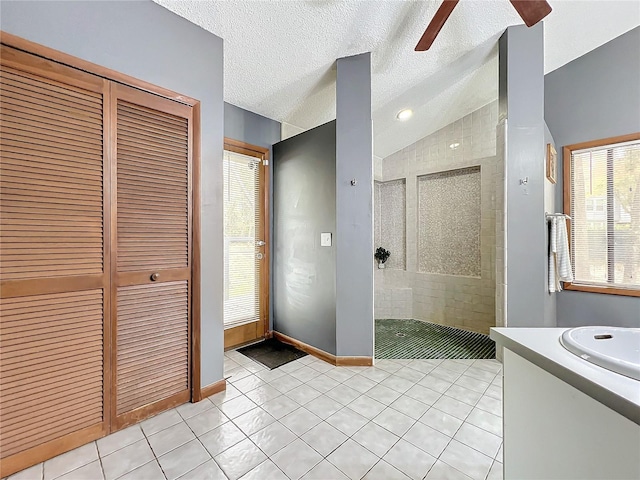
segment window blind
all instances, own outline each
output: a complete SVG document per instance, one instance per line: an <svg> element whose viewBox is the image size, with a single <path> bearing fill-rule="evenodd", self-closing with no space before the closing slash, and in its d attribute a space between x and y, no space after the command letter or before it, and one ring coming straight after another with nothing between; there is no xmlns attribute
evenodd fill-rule
<svg viewBox="0 0 640 480"><path fill-rule="evenodd" d="M226 328L260 320L260 274L261 262L258 257L257 242L264 240L256 237L260 231L260 199L259 195L260 177L259 159L233 152L225 151L223 164L224 184L224 322Z"/></svg>
<svg viewBox="0 0 640 480"><path fill-rule="evenodd" d="M640 140L572 151L571 156L571 250L574 272L575 284L633 289L640 289Z"/></svg>

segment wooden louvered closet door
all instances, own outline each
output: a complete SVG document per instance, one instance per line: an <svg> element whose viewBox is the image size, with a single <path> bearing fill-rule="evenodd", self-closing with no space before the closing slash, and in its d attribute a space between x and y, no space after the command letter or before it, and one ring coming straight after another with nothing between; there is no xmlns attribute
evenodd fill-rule
<svg viewBox="0 0 640 480"><path fill-rule="evenodd" d="M189 357L191 257L191 150L192 108L157 96L119 85L113 85L112 108L115 142L113 185L115 198L112 231L114 245L112 311L115 321L113 351L115 401L113 406L115 423L118 428L135 422L153 413L187 401L190 397Z"/></svg>
<svg viewBox="0 0 640 480"><path fill-rule="evenodd" d="M2 45L0 55L0 296L0 477L100 437L108 431L108 418L110 377L108 352L110 296L109 206L108 197L110 178L105 130L109 83L105 80Z"/></svg>

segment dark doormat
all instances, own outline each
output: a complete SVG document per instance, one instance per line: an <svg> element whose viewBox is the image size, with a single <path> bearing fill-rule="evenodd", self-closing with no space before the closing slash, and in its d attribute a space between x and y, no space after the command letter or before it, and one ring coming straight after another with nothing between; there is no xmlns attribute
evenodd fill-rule
<svg viewBox="0 0 640 480"><path fill-rule="evenodd" d="M259 343L238 349L238 352L264 365L270 369L274 369L288 363L307 355L306 353L290 345L281 342L272 338Z"/></svg>

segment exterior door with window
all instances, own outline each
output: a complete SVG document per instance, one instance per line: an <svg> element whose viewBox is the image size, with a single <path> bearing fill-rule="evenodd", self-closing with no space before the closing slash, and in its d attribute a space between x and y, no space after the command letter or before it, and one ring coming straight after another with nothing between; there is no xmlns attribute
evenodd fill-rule
<svg viewBox="0 0 640 480"><path fill-rule="evenodd" d="M224 184L224 303L225 349L230 348L262 338L265 334L268 327L268 264L268 205L267 200L268 150L226 138L223 164Z"/></svg>

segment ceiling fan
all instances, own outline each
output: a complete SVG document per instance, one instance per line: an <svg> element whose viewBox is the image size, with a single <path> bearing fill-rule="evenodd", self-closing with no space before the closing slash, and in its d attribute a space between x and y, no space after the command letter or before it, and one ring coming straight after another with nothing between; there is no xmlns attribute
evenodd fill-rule
<svg viewBox="0 0 640 480"><path fill-rule="evenodd" d="M452 12L459 0L444 0L416 46L414 51L425 51L429 49L440 31ZM551 6L544 0L509 0L520 16L528 27L533 26L549 14L552 10Z"/></svg>

